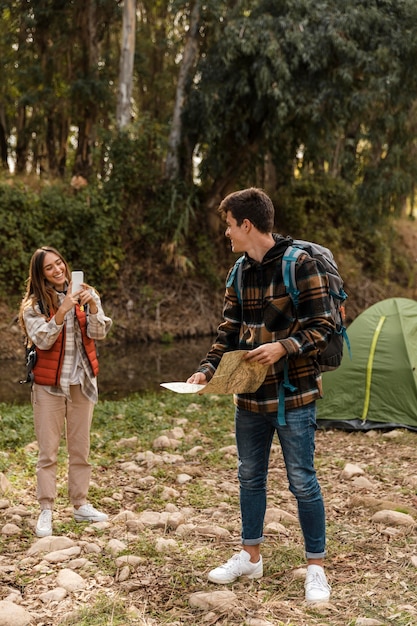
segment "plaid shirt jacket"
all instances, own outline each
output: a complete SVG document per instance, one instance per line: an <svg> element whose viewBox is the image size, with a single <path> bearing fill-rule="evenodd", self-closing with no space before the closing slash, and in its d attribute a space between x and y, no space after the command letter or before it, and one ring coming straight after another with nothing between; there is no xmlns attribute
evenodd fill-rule
<svg viewBox="0 0 417 626"><path fill-rule="evenodd" d="M226 288L223 311L224 320L219 326L216 340L205 358L200 364L198 370L206 375L208 381L212 378L224 352L235 350L251 350L265 343L280 341L287 350L289 381L295 387L294 391L285 390L285 409L291 409L306 405L323 396L320 368L315 357L318 351L326 347L334 328L330 307L328 278L323 266L307 254L300 255L296 267L296 284L300 292L297 311L291 298L286 292L282 276L282 255L293 240L274 234L275 246L268 251L260 264L247 256L243 266L242 281L242 304L240 304L233 286ZM234 395L234 402L239 408L259 413L278 413L278 390L283 377L284 358L269 367L264 383L255 393Z"/></svg>

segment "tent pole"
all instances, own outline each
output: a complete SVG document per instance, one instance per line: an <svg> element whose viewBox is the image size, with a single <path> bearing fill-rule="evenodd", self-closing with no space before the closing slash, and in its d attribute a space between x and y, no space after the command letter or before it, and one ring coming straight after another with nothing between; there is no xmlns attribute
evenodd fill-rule
<svg viewBox="0 0 417 626"><path fill-rule="evenodd" d="M366 377L364 406L362 415L361 419L363 423L366 419L368 413L370 401L370 395L372 375L372 371L375 352L377 343L381 330L387 316L382 316L379 321L374 333L372 340L368 359Z"/></svg>

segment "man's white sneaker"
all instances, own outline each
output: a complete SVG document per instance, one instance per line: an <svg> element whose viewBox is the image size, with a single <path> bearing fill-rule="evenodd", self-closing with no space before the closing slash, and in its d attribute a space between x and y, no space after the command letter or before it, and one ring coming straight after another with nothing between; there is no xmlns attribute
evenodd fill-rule
<svg viewBox="0 0 417 626"><path fill-rule="evenodd" d="M251 579L261 578L263 574L263 569L262 556L257 563L250 562L250 557L249 553L243 550L231 558L225 564L210 571L208 575L208 580L215 583L222 584L232 583L241 576L245 576Z"/></svg>
<svg viewBox="0 0 417 626"><path fill-rule="evenodd" d="M88 504L81 505L78 509L74 508L74 518L76 522L102 522L108 520L108 515L95 509L92 505L87 503Z"/></svg>
<svg viewBox="0 0 417 626"><path fill-rule="evenodd" d="M331 588L328 583L323 568L320 566L313 564L308 566L305 583L305 598L308 603L321 602L329 601Z"/></svg>
<svg viewBox="0 0 417 626"><path fill-rule="evenodd" d="M52 509L43 509L39 515L36 527L36 536L41 538L53 535L52 526Z"/></svg>

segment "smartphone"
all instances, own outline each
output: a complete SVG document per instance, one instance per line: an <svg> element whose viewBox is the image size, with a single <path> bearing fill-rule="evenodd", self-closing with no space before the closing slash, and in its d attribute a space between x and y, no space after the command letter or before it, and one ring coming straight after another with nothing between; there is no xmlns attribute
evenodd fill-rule
<svg viewBox="0 0 417 626"><path fill-rule="evenodd" d="M82 288L81 285L84 281L84 275L83 271L72 271L72 293L74 293L78 291Z"/></svg>

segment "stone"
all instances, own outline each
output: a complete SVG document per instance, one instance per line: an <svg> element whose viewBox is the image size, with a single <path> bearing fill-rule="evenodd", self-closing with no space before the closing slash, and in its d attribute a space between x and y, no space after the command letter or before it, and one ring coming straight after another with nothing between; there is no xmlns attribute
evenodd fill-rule
<svg viewBox="0 0 417 626"><path fill-rule="evenodd" d="M406 526L415 526L416 522L411 515L396 511L388 510L381 510L374 514L371 519L373 523L380 523L388 525L395 526L394 527L399 525Z"/></svg>
<svg viewBox="0 0 417 626"><path fill-rule="evenodd" d="M188 474L182 473L183 474L179 474L176 478L176 482L179 484L185 484L191 481L193 477Z"/></svg>
<svg viewBox="0 0 417 626"><path fill-rule="evenodd" d="M138 438L137 436L133 436L129 438L123 438L119 440L115 443L115 446L118 447L135 448L138 444Z"/></svg>
<svg viewBox="0 0 417 626"><path fill-rule="evenodd" d="M360 489L365 489L369 490L373 489L373 485L372 484L366 477L362 476L357 476L352 480L352 484L355 488Z"/></svg>
<svg viewBox="0 0 417 626"><path fill-rule="evenodd" d="M173 539L158 538L155 544L155 548L158 553L169 552L174 552L178 550L178 543Z"/></svg>
<svg viewBox="0 0 417 626"><path fill-rule="evenodd" d="M175 530L181 525L185 523L185 517L182 512L176 511L178 512L172 512L169 516L167 523L167 527L171 529Z"/></svg>
<svg viewBox="0 0 417 626"><path fill-rule="evenodd" d="M67 590L62 587L56 587L56 588L48 591L44 593L39 596L40 600L45 603L54 602L61 602L67 595Z"/></svg>
<svg viewBox="0 0 417 626"><path fill-rule="evenodd" d="M179 447L181 442L175 439L172 439L165 435L161 435L154 440L152 446L155 449L174 449Z"/></svg>
<svg viewBox="0 0 417 626"><path fill-rule="evenodd" d="M342 471L340 475L341 479L349 480L356 476L359 476L364 474L364 470L360 467L358 465L350 464L352 463L347 463Z"/></svg>
<svg viewBox="0 0 417 626"><path fill-rule="evenodd" d="M283 525L278 522L272 522L266 525L265 526L265 531L268 532L276 534L280 534L285 536L289 536L289 531Z"/></svg>
<svg viewBox="0 0 417 626"><path fill-rule="evenodd" d="M143 468L140 467L136 462L132 461L128 461L120 464L120 468L125 472L129 474L132 473L139 473L143 472Z"/></svg>
<svg viewBox="0 0 417 626"><path fill-rule="evenodd" d="M15 535L20 535L22 531L20 527L13 523L8 523L3 526L1 530L1 534L6 535L12 536Z"/></svg>
<svg viewBox="0 0 417 626"><path fill-rule="evenodd" d="M30 613L23 608L16 604L8 601L0 601L0 626L27 626L31 621L31 617Z"/></svg>
<svg viewBox="0 0 417 626"><path fill-rule="evenodd" d="M86 581L78 574L70 569L66 568L60 571L57 576L57 582L58 586L64 588L67 592L72 592L84 589L86 586Z"/></svg>
<svg viewBox="0 0 417 626"><path fill-rule="evenodd" d="M296 524L298 524L298 519L296 516L278 508L267 508L265 515L265 525L266 525L272 522L279 522L284 521Z"/></svg>
<svg viewBox="0 0 417 626"><path fill-rule="evenodd" d="M167 487L165 486L162 491L161 496L160 496L162 500L166 500L166 501L179 498L180 496L180 492L175 489L171 487Z"/></svg>
<svg viewBox="0 0 417 626"><path fill-rule="evenodd" d="M12 489L11 483L10 482L4 474L0 472L0 493L6 493Z"/></svg>
<svg viewBox="0 0 417 626"><path fill-rule="evenodd" d="M117 539L113 538L108 542L108 543L105 548L106 552L108 552L114 555L126 550L127 547L125 543Z"/></svg>
<svg viewBox="0 0 417 626"><path fill-rule="evenodd" d="M204 610L211 610L224 611L231 608L236 604L237 600L236 594L228 590L219 590L221 591L207 592L197 592L192 594L189 598L190 606Z"/></svg>
<svg viewBox="0 0 417 626"><path fill-rule="evenodd" d="M78 546L73 546L65 549L52 552L45 555L44 558L47 562L52 563L58 563L70 560L73 557L79 556L81 552L81 548Z"/></svg>
<svg viewBox="0 0 417 626"><path fill-rule="evenodd" d="M50 537L45 537L38 540L28 549L27 554L30 556L35 555L41 553L49 553L56 550L60 550L72 547L77 544L74 541L67 537L63 536L48 536Z"/></svg>
<svg viewBox="0 0 417 626"><path fill-rule="evenodd" d="M226 529L222 527L214 525L208 525L204 526L197 526L195 530L199 535L209 537L223 538L226 539L231 537L230 532Z"/></svg>
<svg viewBox="0 0 417 626"><path fill-rule="evenodd" d="M121 568L116 577L117 578L117 582L124 582L129 579L130 575L130 568L127 564L125 566Z"/></svg>
<svg viewBox="0 0 417 626"><path fill-rule="evenodd" d="M145 559L142 557L137 556L133 555L125 555L118 557L115 559L115 563L118 568L120 568L126 565L130 565L134 568L138 566L139 564L143 563Z"/></svg>

